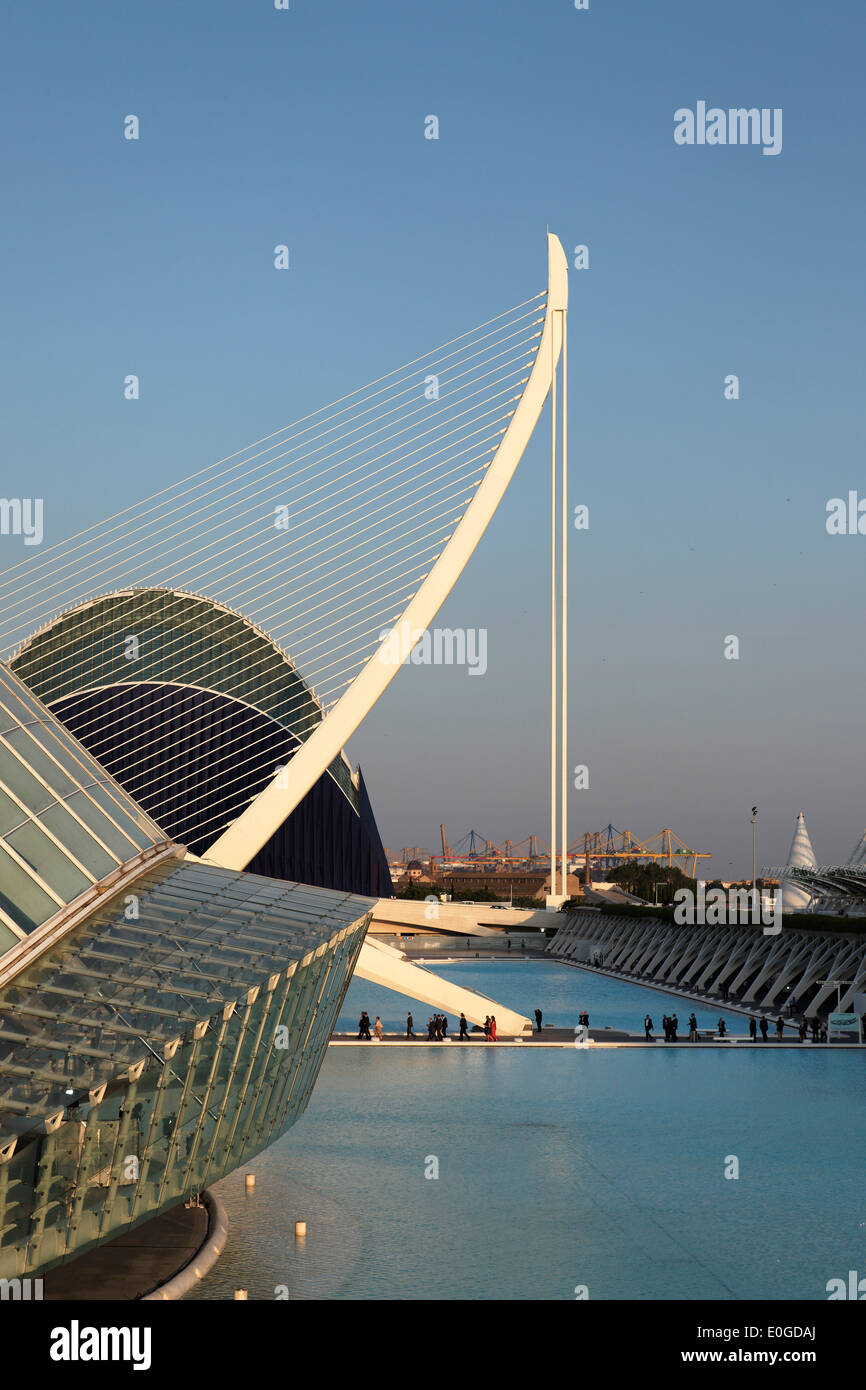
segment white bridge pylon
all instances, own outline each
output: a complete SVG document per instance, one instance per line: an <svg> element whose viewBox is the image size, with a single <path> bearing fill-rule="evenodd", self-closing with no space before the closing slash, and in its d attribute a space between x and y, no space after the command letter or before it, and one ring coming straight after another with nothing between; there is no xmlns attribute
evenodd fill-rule
<svg viewBox="0 0 866 1390"><path fill-rule="evenodd" d="M443 550L392 630L335 704L292 757L287 769L277 774L202 857L208 862L238 869L244 868L316 783L386 689L441 607L472 555L495 512L530 439L550 389L561 351L563 322L568 300L567 260L558 237L548 233L548 296L544 323L537 354L523 392L497 450L475 494Z"/></svg>
<svg viewBox="0 0 866 1390"><path fill-rule="evenodd" d="M531 372L498 447L476 491L442 551L390 632L327 714L292 757L287 769L281 770L202 856L205 862L242 871L319 780L390 683L435 616L473 554L507 488L533 432L553 383L562 349L568 301L567 261L559 238L548 233L548 293L543 329ZM472 1022L483 1022L486 1013L495 1012L499 1031L519 1034L531 1028L529 1019L383 950L367 941L362 948L355 974L452 1013L463 1011Z"/></svg>

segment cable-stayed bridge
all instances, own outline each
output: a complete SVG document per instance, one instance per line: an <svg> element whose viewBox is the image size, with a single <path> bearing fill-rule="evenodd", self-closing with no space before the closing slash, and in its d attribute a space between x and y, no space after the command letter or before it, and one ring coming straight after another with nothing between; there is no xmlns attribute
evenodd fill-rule
<svg viewBox="0 0 866 1390"><path fill-rule="evenodd" d="M276 853L282 831L328 778L311 817L312 832L326 837L340 808L330 785L339 788L363 822L366 802L360 773L349 766L342 749L433 619L477 546L519 462L548 396L552 396L551 737L551 890L556 897L556 843L565 844L566 423L565 352L568 290L565 255L557 238L549 235L547 288L326 406L27 559L0 576L0 654L152 816L209 864L241 871ZM453 1012L459 1003L474 1022L484 1017L466 990L444 997L442 981L365 943L357 972ZM529 1021L500 1005L500 1031L521 1031ZM374 854L377 837L368 833L360 852ZM558 700L557 631L563 648ZM343 838L357 857L354 825ZM557 535L562 596L557 608ZM561 518L555 515L561 461Z"/></svg>

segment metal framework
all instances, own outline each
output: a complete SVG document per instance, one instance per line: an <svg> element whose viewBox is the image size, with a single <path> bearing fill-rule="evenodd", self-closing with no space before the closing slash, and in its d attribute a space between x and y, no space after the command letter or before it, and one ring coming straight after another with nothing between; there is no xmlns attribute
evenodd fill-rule
<svg viewBox="0 0 866 1390"><path fill-rule="evenodd" d="M129 897L111 898L89 920L0 989L0 1277L13 1278L50 1267L152 1216L220 1178L276 1139L304 1111L369 920L369 900L194 865L152 869L135 883L136 915L129 915Z"/></svg>
<svg viewBox="0 0 866 1390"><path fill-rule="evenodd" d="M744 926L680 926L664 921L596 913L586 910L570 915L550 943L549 953L560 960L586 963L600 954L605 968L635 982L652 983L677 992L702 994L716 1007L729 998L761 1010L782 1010L794 998L809 1018L826 1012L836 993L835 979L849 981L838 1003L840 1013L852 1008L855 994L866 991L866 934L808 930L808 916L800 917L796 928L787 927L776 935L764 935L760 929Z"/></svg>

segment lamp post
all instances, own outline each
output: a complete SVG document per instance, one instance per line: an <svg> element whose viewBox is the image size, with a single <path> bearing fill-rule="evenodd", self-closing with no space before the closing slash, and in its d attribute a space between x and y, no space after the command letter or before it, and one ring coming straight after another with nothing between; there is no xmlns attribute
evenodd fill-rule
<svg viewBox="0 0 866 1390"><path fill-rule="evenodd" d="M817 981L816 983L829 986L835 986L837 989L837 1004L836 1011L841 1013L841 991L843 986L855 984L856 981L829 979Z"/></svg>
<svg viewBox="0 0 866 1390"><path fill-rule="evenodd" d="M757 863L756 838L757 807L753 805L751 818L753 845L753 868L752 891L752 899L753 919L760 919L760 913L758 909L757 897L756 868Z"/></svg>

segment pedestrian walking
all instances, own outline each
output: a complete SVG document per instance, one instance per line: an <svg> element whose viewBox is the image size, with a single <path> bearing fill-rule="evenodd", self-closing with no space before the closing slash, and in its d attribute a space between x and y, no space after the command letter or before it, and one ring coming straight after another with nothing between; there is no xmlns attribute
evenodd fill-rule
<svg viewBox="0 0 866 1390"><path fill-rule="evenodd" d="M447 1040L448 1034L447 1035L448 1020L446 1015L440 1015L440 1040Z"/></svg>
<svg viewBox="0 0 866 1390"><path fill-rule="evenodd" d="M490 1040L490 1017L486 1015L484 1025L484 1030L485 1040Z"/></svg>
<svg viewBox="0 0 866 1390"><path fill-rule="evenodd" d="M359 1022L359 1028L358 1039L371 1040L370 1025L369 1015L366 1010L363 1010Z"/></svg>
<svg viewBox="0 0 866 1390"><path fill-rule="evenodd" d="M434 1020L432 1016L428 1020L428 1040L434 1040Z"/></svg>
<svg viewBox="0 0 866 1390"><path fill-rule="evenodd" d="M724 1019L720 1017L717 1025L719 1038L724 1038L726 1034L726 1024Z"/></svg>
<svg viewBox="0 0 866 1390"><path fill-rule="evenodd" d="M647 1013L644 1020L645 1034L645 1040L652 1040L653 1021L650 1015Z"/></svg>
<svg viewBox="0 0 866 1390"><path fill-rule="evenodd" d="M689 1041L693 1042L698 1040L698 1026L696 1016L694 1012L692 1012L689 1017Z"/></svg>
<svg viewBox="0 0 866 1390"><path fill-rule="evenodd" d="M536 1008L534 1012L538 1032L542 1032L542 1021L543 1015L541 1009Z"/></svg>
<svg viewBox="0 0 866 1390"><path fill-rule="evenodd" d="M762 1038L762 1041L766 1041L768 1036L768 1022L766 1018L762 1016L759 1025Z"/></svg>
<svg viewBox="0 0 866 1390"><path fill-rule="evenodd" d="M670 1021L671 1031L671 1039L675 1044L678 1040L677 1036L678 1024L678 1017L675 1012L671 1017Z"/></svg>
<svg viewBox="0 0 866 1390"><path fill-rule="evenodd" d="M777 1017L775 1028L776 1027L777 1040L781 1042L783 1038L784 1028L784 1023L781 1015Z"/></svg>
<svg viewBox="0 0 866 1390"><path fill-rule="evenodd" d="M407 1030L406 1034L407 1038L411 1038L415 1036L413 1030L414 1021L412 1013L410 1011L407 1015Z"/></svg>
<svg viewBox="0 0 866 1390"><path fill-rule="evenodd" d="M490 1020L490 1035L491 1041L496 1042L497 1038L496 1020L494 1015L491 1015Z"/></svg>
<svg viewBox="0 0 866 1390"><path fill-rule="evenodd" d="M460 1040L468 1038L468 1026L465 1014L461 1011L459 1025L459 1036Z"/></svg>
<svg viewBox="0 0 866 1390"><path fill-rule="evenodd" d="M749 1032L751 1040L755 1042L757 1038L757 1022L755 1018L751 1016L749 1023Z"/></svg>
<svg viewBox="0 0 866 1390"><path fill-rule="evenodd" d="M374 1026L374 1032L378 1041L383 1041L383 1026L380 1017L377 1015Z"/></svg>

